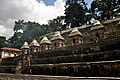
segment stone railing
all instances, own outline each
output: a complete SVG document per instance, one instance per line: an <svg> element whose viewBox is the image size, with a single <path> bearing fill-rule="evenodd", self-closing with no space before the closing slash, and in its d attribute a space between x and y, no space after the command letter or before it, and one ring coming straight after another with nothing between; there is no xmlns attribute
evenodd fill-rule
<svg viewBox="0 0 120 80"><path fill-rule="evenodd" d="M91 79L97 80L95 79L100 80L104 80L109 79L107 80L112 79L120 79L120 77L79 77L65 76L55 76L41 75L24 75L18 74L20 75L16 74L8 74L0 73L0 80L78 80L83 79L84 80L88 79L93 80Z"/></svg>

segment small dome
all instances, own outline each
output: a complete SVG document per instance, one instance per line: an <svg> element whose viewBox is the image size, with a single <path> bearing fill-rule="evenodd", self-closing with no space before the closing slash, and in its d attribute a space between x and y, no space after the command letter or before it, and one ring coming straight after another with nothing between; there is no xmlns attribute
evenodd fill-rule
<svg viewBox="0 0 120 80"><path fill-rule="evenodd" d="M36 42L38 41L34 39L30 44L30 46L40 46L38 42Z"/></svg>
<svg viewBox="0 0 120 80"><path fill-rule="evenodd" d="M59 40L64 40L64 39L61 35L59 31L55 32L55 34L52 38L51 40L56 40L61 39Z"/></svg>
<svg viewBox="0 0 120 80"><path fill-rule="evenodd" d="M28 43L26 42L25 41L21 48L22 49L28 49L29 47Z"/></svg>
<svg viewBox="0 0 120 80"><path fill-rule="evenodd" d="M70 32L69 37L78 35L82 36L82 33L80 31L79 32L77 28L72 28L74 29Z"/></svg>
<svg viewBox="0 0 120 80"><path fill-rule="evenodd" d="M40 42L40 44L51 44L50 40L48 40L48 38L46 36L44 37L43 38Z"/></svg>

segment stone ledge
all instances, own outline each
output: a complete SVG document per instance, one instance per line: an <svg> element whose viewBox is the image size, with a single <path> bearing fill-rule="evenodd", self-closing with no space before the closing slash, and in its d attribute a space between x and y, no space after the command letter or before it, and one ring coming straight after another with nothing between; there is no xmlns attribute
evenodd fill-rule
<svg viewBox="0 0 120 80"><path fill-rule="evenodd" d="M120 77L79 77L65 76L57 76L43 75L29 75L23 74L25 75L19 74L12 74L0 73L0 80L81 80L79 79L85 80L89 80L87 79L92 80L101 80L112 79L110 80L114 79L118 79L119 80L120 78Z"/></svg>

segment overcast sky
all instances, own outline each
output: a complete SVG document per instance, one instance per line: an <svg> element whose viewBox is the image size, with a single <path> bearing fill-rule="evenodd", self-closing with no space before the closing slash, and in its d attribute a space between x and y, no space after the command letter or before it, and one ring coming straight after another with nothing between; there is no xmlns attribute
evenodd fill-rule
<svg viewBox="0 0 120 80"><path fill-rule="evenodd" d="M8 38L12 36L13 34L13 32L14 22L19 20L22 19L26 21L32 21L39 22L41 24L46 24L47 22L47 20L52 19L58 17L56 16L64 15L65 5L65 0L0 0L0 36L6 36ZM90 5L91 1L92 0L86 0Z"/></svg>

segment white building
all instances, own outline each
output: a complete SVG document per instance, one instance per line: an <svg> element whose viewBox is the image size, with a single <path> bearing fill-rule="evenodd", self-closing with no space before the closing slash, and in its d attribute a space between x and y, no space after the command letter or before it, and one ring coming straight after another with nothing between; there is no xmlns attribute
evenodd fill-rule
<svg viewBox="0 0 120 80"><path fill-rule="evenodd" d="M0 49L0 56L1 58L14 57L19 55L20 54L20 50L15 48L12 48L4 47Z"/></svg>

